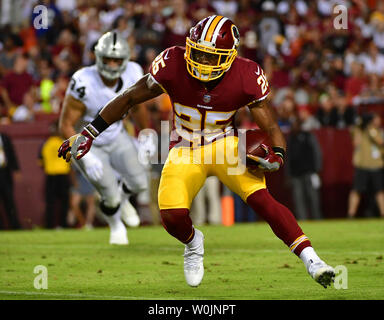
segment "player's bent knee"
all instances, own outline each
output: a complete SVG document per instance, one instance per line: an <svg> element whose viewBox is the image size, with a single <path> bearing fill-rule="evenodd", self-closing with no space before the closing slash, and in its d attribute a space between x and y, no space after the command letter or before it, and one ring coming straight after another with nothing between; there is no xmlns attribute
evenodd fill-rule
<svg viewBox="0 0 384 320"><path fill-rule="evenodd" d="M109 206L104 202L106 201L101 201L100 204L100 208L103 213L108 216L111 216L115 214L118 210L120 206L120 204L118 204L115 206Z"/></svg>
<svg viewBox="0 0 384 320"><path fill-rule="evenodd" d="M130 182L128 189L129 189L131 193L138 194L142 192L147 190L149 188L149 184L146 174L145 176L140 176L135 178L137 179L131 179L129 180Z"/></svg>
<svg viewBox="0 0 384 320"><path fill-rule="evenodd" d="M189 215L189 210L185 208L180 208L178 209L170 209L160 210L161 220L162 224L169 234L170 234L182 242L185 243L189 242L192 238L194 233L192 225L192 221Z"/></svg>
<svg viewBox="0 0 384 320"><path fill-rule="evenodd" d="M121 198L118 193L118 195L111 197L113 196L104 197L100 203L100 208L104 214L110 216L116 213L116 212L119 208L121 200Z"/></svg>

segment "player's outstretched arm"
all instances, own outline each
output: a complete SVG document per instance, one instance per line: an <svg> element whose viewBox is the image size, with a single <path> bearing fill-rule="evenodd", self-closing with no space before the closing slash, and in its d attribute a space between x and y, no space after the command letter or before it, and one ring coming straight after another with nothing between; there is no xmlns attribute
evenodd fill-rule
<svg viewBox="0 0 384 320"><path fill-rule="evenodd" d="M58 151L58 156L69 162L73 155L77 160L83 157L90 149L95 138L113 123L123 118L132 107L143 102L153 98L163 93L162 88L154 80L150 74L144 76L133 85L117 96L106 104L95 119L84 128L81 133L72 136L61 145Z"/></svg>
<svg viewBox="0 0 384 320"><path fill-rule="evenodd" d="M76 124L79 120L84 114L86 110L86 106L80 101L76 99L70 94L66 94L63 103L63 107L60 115L59 124L59 131L63 138L67 139L72 136L76 134L75 127Z"/></svg>
<svg viewBox="0 0 384 320"><path fill-rule="evenodd" d="M274 114L270 107L268 99L264 99L249 106L250 111L254 120L259 127L261 129L267 133L270 139L272 145L272 149L265 145L267 157L261 158L249 155L248 156L253 160L259 163L259 168L265 171L275 171L279 169L283 164L286 150L286 141L284 136L277 122Z"/></svg>
<svg viewBox="0 0 384 320"><path fill-rule="evenodd" d="M138 104L142 103L155 97L163 93L164 92L160 86L155 82L153 78L150 74L146 74L139 80L133 85L127 89L122 93L118 95L107 103L104 107L99 114L105 122L109 125L123 118L125 114L129 111L129 109Z"/></svg>

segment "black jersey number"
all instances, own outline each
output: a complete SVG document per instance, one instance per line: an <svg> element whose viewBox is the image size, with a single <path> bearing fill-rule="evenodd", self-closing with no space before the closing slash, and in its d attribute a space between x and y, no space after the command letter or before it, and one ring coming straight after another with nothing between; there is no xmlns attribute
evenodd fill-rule
<svg viewBox="0 0 384 320"><path fill-rule="evenodd" d="M76 84L76 80L72 78L71 81L70 88L72 91L76 91L78 94L78 96L80 99L84 97L85 95L85 86L77 88L76 90L75 88Z"/></svg>

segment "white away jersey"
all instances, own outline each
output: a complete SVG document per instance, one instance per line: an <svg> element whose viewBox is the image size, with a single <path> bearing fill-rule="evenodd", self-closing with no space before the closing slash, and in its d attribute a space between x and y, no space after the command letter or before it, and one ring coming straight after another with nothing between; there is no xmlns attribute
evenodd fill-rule
<svg viewBox="0 0 384 320"><path fill-rule="evenodd" d="M125 70L117 83L114 87L108 87L103 83L95 65L83 68L74 73L67 89L66 93L72 96L83 103L86 107L86 111L82 119L84 123L88 123L93 120L104 106L106 104L117 95L135 83L143 76L143 71L140 65L134 62L129 61ZM122 121L117 121L110 126L98 136L94 143L96 145L105 145L111 143L117 136L122 129Z"/></svg>

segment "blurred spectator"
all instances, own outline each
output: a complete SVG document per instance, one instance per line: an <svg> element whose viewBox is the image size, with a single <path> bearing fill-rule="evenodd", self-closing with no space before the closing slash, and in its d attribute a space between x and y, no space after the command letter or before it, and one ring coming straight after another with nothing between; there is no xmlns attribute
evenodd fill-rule
<svg viewBox="0 0 384 320"><path fill-rule="evenodd" d="M186 13L187 5L185 0L173 0L172 3L172 7L173 13L171 17L167 18L165 23L167 30L165 34L163 46L168 47L178 45L185 45L185 39L188 34L189 36L189 31L192 26L192 20L188 17Z"/></svg>
<svg viewBox="0 0 384 320"><path fill-rule="evenodd" d="M276 7L273 1L263 1L262 6L263 14L258 22L257 26L260 49L266 52L270 43L274 41L275 37L283 33L283 26L282 22L279 17L275 11Z"/></svg>
<svg viewBox="0 0 384 320"><path fill-rule="evenodd" d="M212 5L218 14L229 18L233 21L238 10L239 5L237 1L231 0L212 0Z"/></svg>
<svg viewBox="0 0 384 320"><path fill-rule="evenodd" d="M193 24L194 24L203 19L216 13L216 9L211 5L209 0L198 0L190 3L188 10L193 20Z"/></svg>
<svg viewBox="0 0 384 320"><path fill-rule="evenodd" d="M77 225L82 228L89 230L93 228L94 221L96 212L95 197L95 191L94 187L90 184L76 167L74 167L71 173L72 180L72 184L70 192L70 208L67 219L67 224L72 227ZM86 214L84 218L83 212Z"/></svg>
<svg viewBox="0 0 384 320"><path fill-rule="evenodd" d="M50 47L56 43L57 37L60 32L64 26L64 22L62 14L58 7L56 6L55 1L51 0L44 0L40 4L44 5L48 9L49 15L48 24L45 28L41 28L35 29L36 35L39 40L43 39ZM31 14L31 25L37 17L41 12L34 13L32 9Z"/></svg>
<svg viewBox="0 0 384 320"><path fill-rule="evenodd" d="M70 179L69 175L70 171L70 164L57 157L57 151L62 143L63 141L57 130L57 122L51 128L51 135L43 144L39 156L39 163L43 168L45 175L45 201L46 205L45 212L45 226L48 228L52 228L56 227L63 228L67 227L67 216L69 208L69 201Z"/></svg>
<svg viewBox="0 0 384 320"><path fill-rule="evenodd" d="M301 129L304 131L310 131L318 129L321 127L321 123L318 120L312 113L310 107L307 105L299 105L297 109L297 114L298 120L301 124Z"/></svg>
<svg viewBox="0 0 384 320"><path fill-rule="evenodd" d="M357 61L353 61L351 64L351 76L346 80L344 89L347 100L348 103L352 103L355 97L359 95L363 89L365 85L366 81L364 75L363 76L364 70L364 65Z"/></svg>
<svg viewBox="0 0 384 320"><path fill-rule="evenodd" d="M7 34L4 39L2 43L2 49L0 52L0 76L4 76L6 73L10 72L13 68L16 57L17 51L17 47L15 43L15 41L12 35L11 34Z"/></svg>
<svg viewBox="0 0 384 320"><path fill-rule="evenodd" d="M124 10L120 4L120 0L107 0L107 6L106 10L104 10L100 11L99 16L100 21L102 25L102 30L105 31L109 30L112 26L113 22L120 16L124 14Z"/></svg>
<svg viewBox="0 0 384 320"><path fill-rule="evenodd" d="M74 70L78 69L81 63L81 50L79 45L76 41L75 35L73 34L71 30L67 28L62 30L59 35L57 43L52 47L52 59L54 64L62 74L66 74L68 75Z"/></svg>
<svg viewBox="0 0 384 320"><path fill-rule="evenodd" d="M362 55L362 63L364 64L365 72L368 74L374 73L380 76L384 76L384 55L380 53L377 47L373 41L369 45L367 53Z"/></svg>
<svg viewBox="0 0 384 320"><path fill-rule="evenodd" d="M356 112L355 108L347 103L347 99L344 96L340 95L335 99L335 104L337 112L337 118L336 127L340 129L346 128L350 127L354 125L356 120Z"/></svg>
<svg viewBox="0 0 384 320"><path fill-rule="evenodd" d="M69 82L69 78L63 75L62 75L57 78L56 79L55 85L52 91L51 92L51 98L52 112L56 113L60 113L64 99L67 87L68 87Z"/></svg>
<svg viewBox="0 0 384 320"><path fill-rule="evenodd" d="M381 217L384 217L384 179L383 175L384 163L383 153L384 143L384 133L381 127L381 119L379 115L370 113L366 113L361 116L359 123L352 129L353 146L354 144L353 164L355 169L355 173L353 187L349 196L348 217L352 218L356 216L359 206L362 194L373 195L376 201Z"/></svg>
<svg viewBox="0 0 384 320"><path fill-rule="evenodd" d="M41 105L38 103L36 101L33 94L30 92L28 92L24 94L23 100L23 104L19 105L15 110L12 117L12 121L17 122L29 122L34 121L35 117L35 114L41 111Z"/></svg>
<svg viewBox="0 0 384 320"><path fill-rule="evenodd" d="M90 8L87 12L80 15L79 20L79 24L80 24L79 28L82 35L80 39L83 44L82 64L86 66L94 63L93 53L95 45L102 34L101 24L99 20L98 13L96 8Z"/></svg>
<svg viewBox="0 0 384 320"><path fill-rule="evenodd" d="M316 118L318 119L322 126L330 126L335 127L337 124L338 119L337 110L333 102L330 97L326 92L319 97L319 101L320 105L316 113Z"/></svg>
<svg viewBox="0 0 384 320"><path fill-rule="evenodd" d="M367 104L382 103L384 100L384 88L383 83L380 77L376 74L373 73L368 76L368 84L365 85L362 90L359 96L354 99L355 104Z"/></svg>
<svg viewBox="0 0 384 320"><path fill-rule="evenodd" d="M205 183L198 193L194 199L192 203L191 210L191 218L194 225L202 225L208 222L208 223L214 225L220 225L222 220L221 213L220 182L216 176L211 176L206 179Z"/></svg>
<svg viewBox="0 0 384 320"><path fill-rule="evenodd" d="M13 70L6 75L4 77L1 83L1 95L11 117L15 108L23 103L23 98L25 94L33 89L34 83L32 76L27 72L28 60L28 56L25 54L19 54L16 58Z"/></svg>
<svg viewBox="0 0 384 320"><path fill-rule="evenodd" d="M339 90L343 90L345 86L346 78L347 78L344 73L344 68L343 57L341 56L334 56L330 63L329 68L327 71L327 76L331 83Z"/></svg>
<svg viewBox="0 0 384 320"><path fill-rule="evenodd" d="M309 218L318 219L322 218L320 207L319 195L320 181L319 173L322 167L322 156L320 147L314 134L308 131L303 130L300 119L296 119L293 123L292 130L287 140L287 147L288 153L286 165L288 175L292 184L293 200L294 200L296 217L300 220L304 220Z"/></svg>
<svg viewBox="0 0 384 320"><path fill-rule="evenodd" d="M5 211L8 221L9 227L12 229L20 229L20 224L18 218L17 210L14 199L14 180L20 180L21 176L18 161L13 145L12 141L9 136L5 134L0 132L0 199L4 206ZM2 223L2 219L0 219L0 229L4 229L4 224Z"/></svg>
<svg viewBox="0 0 384 320"><path fill-rule="evenodd" d="M280 106L277 107L278 121L278 123L281 129L284 133L286 133L290 131L292 124L293 119L294 121L295 115L295 110L296 106L294 101L292 97L285 97L283 101Z"/></svg>

